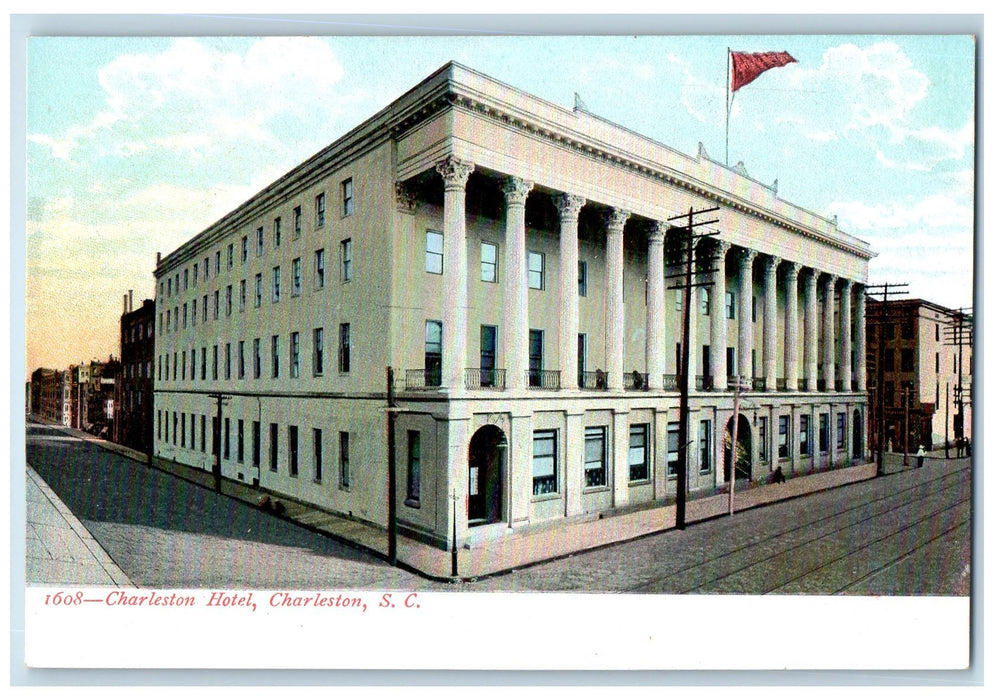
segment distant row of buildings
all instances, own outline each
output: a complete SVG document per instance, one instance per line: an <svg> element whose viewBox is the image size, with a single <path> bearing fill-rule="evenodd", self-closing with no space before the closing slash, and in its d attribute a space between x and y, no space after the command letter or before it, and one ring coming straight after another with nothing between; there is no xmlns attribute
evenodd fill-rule
<svg viewBox="0 0 994 700"><path fill-rule="evenodd" d="M222 476L384 527L392 510L401 533L443 547L506 536L509 532L663 504L675 494L677 463L684 452L690 492L709 493L736 479L762 482L777 469L788 475L846 467L868 461L879 416L875 384L881 370L887 443L944 441L951 416L955 436L969 432L969 396L947 397L949 385L963 388L970 347L947 345L949 327L965 315L923 301L903 302L901 314L881 314L868 292L869 246L828 219L780 199L777 190L700 152L692 158L581 110L560 108L452 62L217 222L156 262L155 297L136 309L125 296L112 437L161 459L209 470L219 461ZM712 210L718 235L696 245L697 270L689 296L672 285L685 251L689 215ZM679 445L677 377L689 374L689 444ZM38 410L55 410L58 403L39 382ZM388 462L396 464L396 501L388 508ZM396 438L387 444L387 394Z"/></svg>
<svg viewBox="0 0 994 700"><path fill-rule="evenodd" d="M63 371L39 367L32 374L27 389L29 410L34 415L46 421L86 431L107 438L111 438L115 415L115 383L121 364L111 356L106 362L95 361L73 365Z"/></svg>

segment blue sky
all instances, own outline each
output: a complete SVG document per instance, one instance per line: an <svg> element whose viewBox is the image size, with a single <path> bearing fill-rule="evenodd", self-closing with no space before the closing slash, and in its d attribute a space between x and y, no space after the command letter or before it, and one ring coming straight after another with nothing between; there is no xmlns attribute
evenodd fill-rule
<svg viewBox="0 0 994 700"><path fill-rule="evenodd" d="M838 215L840 229L868 242L879 255L870 264L870 282L909 282L911 295L953 307L972 306L974 188L975 41L970 36L748 36L573 37L33 38L27 42L27 367L58 366L117 353L122 294L133 288L137 302L152 295L155 252L168 253L276 178L393 100L451 59L550 101L570 108L577 92L593 113L692 155L701 143L713 158L724 159L726 51L787 50L799 63L768 72L736 94L730 123L729 162L742 161L752 178L778 185L781 198L827 217Z"/></svg>

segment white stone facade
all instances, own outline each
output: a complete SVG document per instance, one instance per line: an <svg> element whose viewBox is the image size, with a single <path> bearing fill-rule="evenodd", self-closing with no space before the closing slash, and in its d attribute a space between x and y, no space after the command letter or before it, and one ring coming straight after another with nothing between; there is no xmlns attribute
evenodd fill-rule
<svg viewBox="0 0 994 700"><path fill-rule="evenodd" d="M691 158L584 112L562 109L456 64L448 64L382 111L160 261L157 271L155 454L210 470L214 392L228 396L221 421L223 474L383 526L387 522L386 366L394 367L399 408L396 424L397 508L401 531L447 547L454 527L459 541L496 537L538 523L663 502L674 494L669 431L677 420L677 347L682 341L681 294L668 277L679 242L671 218L718 205L719 235L700 249L715 254L710 288L694 288L691 305L689 489L700 492L719 487L727 480L721 440L733 412L728 376L753 380L742 399L746 470L741 478L762 480L778 466L787 474L861 462L866 453L865 285L871 250L830 221L779 199L775 191L700 155Z"/></svg>

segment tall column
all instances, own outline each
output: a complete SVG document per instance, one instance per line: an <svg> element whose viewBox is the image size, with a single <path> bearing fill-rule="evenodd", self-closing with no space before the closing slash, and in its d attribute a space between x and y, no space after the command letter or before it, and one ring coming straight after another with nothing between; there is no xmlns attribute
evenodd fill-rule
<svg viewBox="0 0 994 700"><path fill-rule="evenodd" d="M866 367L866 318L865 314L866 300L865 287L861 286L857 292L856 307L856 386L856 390L863 392L867 390ZM868 423L864 414L864 435L867 431L866 427Z"/></svg>
<svg viewBox="0 0 994 700"><path fill-rule="evenodd" d="M725 260L730 247L729 243L718 240L714 252L711 294L711 309L710 367L714 390L727 390L726 346L727 348L727 323L725 302L726 290L726 267ZM695 318L697 310L691 307L691 317ZM692 345L691 354L697 349Z"/></svg>
<svg viewBox="0 0 994 700"><path fill-rule="evenodd" d="M606 359L609 388L623 389L624 385L623 369L624 357L625 334L623 294L623 231L630 212L618 209L612 209L608 217L607 226L607 241L606 262L607 266L606 305Z"/></svg>
<svg viewBox="0 0 994 700"><path fill-rule="evenodd" d="M798 275L800 268L799 264L795 262L788 262L786 270L785 301L784 367L787 391L797 391L798 383Z"/></svg>
<svg viewBox="0 0 994 700"><path fill-rule="evenodd" d="M435 166L444 181L443 259L445 264L443 287L451 312L443 326L443 349L442 386L451 391L460 391L464 386L464 372L466 363L467 326L468 312L465 207L466 181L475 166L471 163L450 157Z"/></svg>
<svg viewBox="0 0 994 700"><path fill-rule="evenodd" d="M763 353L766 390L773 391L777 390L776 358L777 316L776 312L777 292L777 269L781 259L777 257L767 257L764 275Z"/></svg>
<svg viewBox="0 0 994 700"><path fill-rule="evenodd" d="M839 332L841 336L840 361L840 368L842 383L842 390L846 392L852 391L852 348L851 341L852 337L851 314L851 281L843 278L840 293L840 321Z"/></svg>
<svg viewBox="0 0 994 700"><path fill-rule="evenodd" d="M757 254L756 250L746 249L740 253L739 287L738 351L737 374L740 378L751 380L753 376L752 365L753 331L754 327L752 317L753 283L753 263Z"/></svg>
<svg viewBox="0 0 994 700"><path fill-rule="evenodd" d="M528 276L525 228L525 202L528 192L532 189L533 183L514 177L507 177L502 184L506 200L504 327L503 337L507 367L506 384L509 390L521 390L525 388L528 368L528 346L529 330L528 307Z"/></svg>
<svg viewBox="0 0 994 700"><path fill-rule="evenodd" d="M816 303L818 272L812 269L806 279L805 305L804 368L804 375L807 392L816 391L818 374L817 369L818 356L817 307Z"/></svg>
<svg viewBox="0 0 994 700"><path fill-rule="evenodd" d="M559 346L560 353L561 385L562 389L576 389L578 385L578 360L577 343L579 310L578 287L578 221L579 213L586 200L578 196L564 193L556 196L555 203L560 215L560 259L561 263L559 308L561 312Z"/></svg>
<svg viewBox="0 0 994 700"><path fill-rule="evenodd" d="M664 235L671 225L656 221L649 235L648 250L646 329L646 370L648 386L656 390L661 389L666 368L665 364L666 352L665 322L666 318L665 307L665 280Z"/></svg>
<svg viewBox="0 0 994 700"><path fill-rule="evenodd" d="M824 330L823 353L823 373L825 381L825 391L835 391L835 283L837 279L835 275L827 275L823 304L823 326Z"/></svg>

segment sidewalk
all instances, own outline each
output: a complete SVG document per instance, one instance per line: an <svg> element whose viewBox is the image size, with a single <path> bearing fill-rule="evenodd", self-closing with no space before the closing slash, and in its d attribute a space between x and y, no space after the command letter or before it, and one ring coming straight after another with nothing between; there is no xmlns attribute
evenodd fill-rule
<svg viewBox="0 0 994 700"><path fill-rule="evenodd" d="M467 579L504 571L651 534L675 527L675 504L655 504L621 509L609 515L591 514L515 528L513 532L503 531L500 537L487 540L479 530L462 539L456 555L457 578ZM278 501L286 508L280 517L314 531L381 557L387 557L388 540L385 528L334 514L308 504L297 502L283 495L271 494L242 482L222 479L222 494L256 506L264 494ZM785 484L744 484L735 495L735 510L739 511L871 478L877 473L873 463L846 468L790 477ZM399 534L397 545L398 563L416 573L440 580L452 580L454 554ZM721 492L687 501L686 517L687 523L720 516L728 512L729 494ZM214 489L212 473L156 457L151 467L209 489ZM147 468L148 455L74 429L51 426L139 462L142 468Z"/></svg>
<svg viewBox="0 0 994 700"><path fill-rule="evenodd" d="M134 585L74 515L30 466L26 465L26 522L25 581L27 585L60 585L75 584L101 586L128 587Z"/></svg>

